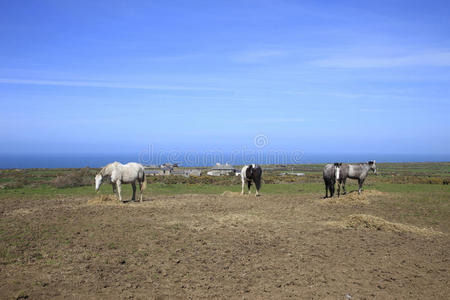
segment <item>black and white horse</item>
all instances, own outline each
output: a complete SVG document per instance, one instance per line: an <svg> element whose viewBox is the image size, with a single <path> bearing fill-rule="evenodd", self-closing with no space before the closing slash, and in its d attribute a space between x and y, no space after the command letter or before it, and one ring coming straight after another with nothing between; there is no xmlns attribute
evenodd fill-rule
<svg viewBox="0 0 450 300"><path fill-rule="evenodd" d="M250 188L253 181L256 187L256 196L259 196L259 192L261 185L262 170L260 166L255 164L250 164L252 165L247 165L243 167L241 171L242 189L241 193L243 196L244 192L244 188L246 183L247 183L248 188L248 192L250 195Z"/></svg>
<svg viewBox="0 0 450 300"><path fill-rule="evenodd" d="M335 184L336 180L339 180L340 176L340 168L342 164L343 163L336 163L332 164L326 164L323 170L323 177L325 185L326 190L326 194L324 198L328 198L328 192L330 192L330 197L333 197L335 189Z"/></svg>
<svg viewBox="0 0 450 300"><path fill-rule="evenodd" d="M376 173L376 165L375 161L370 161L366 163L356 164L342 164L340 171L340 175L338 181L338 198L340 194L340 187L342 183L344 193L342 194L346 194L345 188L346 178L357 179L359 185L358 194L361 194L362 186L367 176L369 171L372 170L375 175Z"/></svg>

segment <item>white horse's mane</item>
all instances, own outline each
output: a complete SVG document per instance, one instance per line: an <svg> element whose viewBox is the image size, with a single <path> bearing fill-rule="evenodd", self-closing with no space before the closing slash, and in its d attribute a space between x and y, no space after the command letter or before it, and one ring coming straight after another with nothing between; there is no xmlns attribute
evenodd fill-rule
<svg viewBox="0 0 450 300"><path fill-rule="evenodd" d="M123 165L119 162L115 161L115 162L109 164L102 168L99 174L103 176L107 175L111 175L112 171L113 168L119 165Z"/></svg>

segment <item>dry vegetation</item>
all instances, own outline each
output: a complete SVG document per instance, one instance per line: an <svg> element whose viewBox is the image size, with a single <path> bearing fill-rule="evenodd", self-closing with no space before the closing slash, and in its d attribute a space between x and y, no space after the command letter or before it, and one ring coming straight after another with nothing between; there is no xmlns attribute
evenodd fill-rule
<svg viewBox="0 0 450 300"><path fill-rule="evenodd" d="M363 214L356 214L348 216L341 221L333 221L326 223L333 226L341 226L349 228L362 229L377 230L386 231L390 231L402 233L412 233L425 236L430 237L437 235L443 235L443 233L435 230L431 228L419 228L415 226L399 223L391 222L387 221L382 218L374 216Z"/></svg>
<svg viewBox="0 0 450 300"><path fill-rule="evenodd" d="M61 188L73 187L88 186L92 185L93 177L88 167L72 171L66 174L57 176L51 183L54 187Z"/></svg>

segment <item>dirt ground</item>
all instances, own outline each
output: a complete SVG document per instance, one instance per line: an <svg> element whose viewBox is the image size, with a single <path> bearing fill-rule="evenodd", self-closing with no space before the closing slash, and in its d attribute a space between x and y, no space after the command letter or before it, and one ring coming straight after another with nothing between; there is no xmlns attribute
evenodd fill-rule
<svg viewBox="0 0 450 300"><path fill-rule="evenodd" d="M215 195L146 196L144 203L119 203L109 198L68 197L2 200L0 206L2 236L0 274L0 299L30 298L67 299L229 298L372 299L446 299L450 293L450 247L448 227L440 226L434 228L421 219L408 218L409 224L403 224L402 212L385 206L385 198L391 195L368 191L360 201L336 200L326 202L317 194L244 196L231 192ZM347 220L354 215L363 216L357 226ZM369 224L373 218L378 224Z"/></svg>

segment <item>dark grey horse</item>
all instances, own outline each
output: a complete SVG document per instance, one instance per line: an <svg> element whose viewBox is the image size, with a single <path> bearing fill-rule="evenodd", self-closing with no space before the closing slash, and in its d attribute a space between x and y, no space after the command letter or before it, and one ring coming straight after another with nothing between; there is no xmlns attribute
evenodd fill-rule
<svg viewBox="0 0 450 300"><path fill-rule="evenodd" d="M370 161L366 163L354 164L342 164L340 171L340 177L338 180L338 198L340 195L340 187L342 183L344 193L342 194L346 194L345 188L346 180L347 178L356 179L358 180L359 187L358 191L359 195L361 192L362 186L367 176L369 171L372 170L376 175L376 165L375 161Z"/></svg>
<svg viewBox="0 0 450 300"><path fill-rule="evenodd" d="M343 163L336 163L332 164L326 164L323 170L323 178L325 183L326 193L325 197L323 198L328 198L328 190L330 193L330 197L333 197L335 188L335 184L336 180L339 180L340 174L340 168L342 164Z"/></svg>
<svg viewBox="0 0 450 300"><path fill-rule="evenodd" d="M254 182L256 187L256 196L259 196L259 192L261 185L262 170L260 166L255 164L250 164L252 165L247 165L242 168L241 172L242 186L242 190L241 194L244 194L244 189L246 182L247 184L248 188L248 192L250 195L250 189L252 182Z"/></svg>

